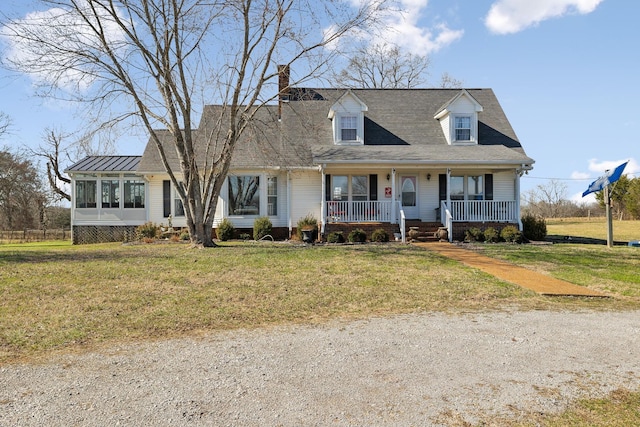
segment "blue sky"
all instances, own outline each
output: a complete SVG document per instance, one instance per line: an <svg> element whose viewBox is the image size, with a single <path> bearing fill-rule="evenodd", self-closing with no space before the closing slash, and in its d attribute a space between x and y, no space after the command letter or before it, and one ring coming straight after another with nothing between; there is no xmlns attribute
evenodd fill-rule
<svg viewBox="0 0 640 427"><path fill-rule="evenodd" d="M533 171L522 179L522 190L526 191L555 179L567 185L567 197L582 202L581 193L606 170L630 159L626 172L632 177L640 176L640 144L633 139L640 124L640 87L636 83L640 62L640 26L635 22L640 14L640 1L597 0L402 0L409 13L388 17L393 30L386 33L385 38L402 45L405 50L431 57L431 84L437 84L444 71L462 81L466 88L493 88L528 155L536 160ZM80 128L73 109L33 97L31 78L0 71L0 110L10 116L13 122L12 134L0 141L0 145L21 146L38 146L46 127L71 131ZM146 142L144 132L120 138L117 146L120 154L141 154ZM30 11L28 3L11 0L0 7L5 11L17 10L23 14Z"/></svg>

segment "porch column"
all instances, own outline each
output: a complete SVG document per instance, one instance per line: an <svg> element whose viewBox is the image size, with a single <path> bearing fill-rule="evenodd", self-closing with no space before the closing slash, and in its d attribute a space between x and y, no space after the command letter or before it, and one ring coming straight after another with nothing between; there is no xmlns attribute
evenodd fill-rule
<svg viewBox="0 0 640 427"><path fill-rule="evenodd" d="M392 202L391 217L391 223L395 224L398 223L397 213L396 194L396 183L395 185L396 172L395 168L392 168L391 173L391 198Z"/></svg>
<svg viewBox="0 0 640 427"><path fill-rule="evenodd" d="M320 229L321 234L324 234L325 230L326 219L325 206L326 184L326 175L324 165L320 168L321 174L321 208L320 212L321 230Z"/></svg>
<svg viewBox="0 0 640 427"><path fill-rule="evenodd" d="M288 228L289 240L292 236L292 217L291 194L291 171L287 170L286 178L287 176L286 191L287 213Z"/></svg>
<svg viewBox="0 0 640 427"><path fill-rule="evenodd" d="M522 169L515 169L515 192L514 196L515 202L515 210L514 214L516 215L516 219L521 232L523 228L520 216L520 179L523 172Z"/></svg>

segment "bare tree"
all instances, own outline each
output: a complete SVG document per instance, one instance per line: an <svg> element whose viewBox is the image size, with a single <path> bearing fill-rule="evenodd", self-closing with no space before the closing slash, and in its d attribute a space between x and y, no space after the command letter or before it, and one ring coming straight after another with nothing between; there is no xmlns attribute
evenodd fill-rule
<svg viewBox="0 0 640 427"><path fill-rule="evenodd" d="M409 89L427 85L429 75L428 71L431 64L429 57L425 55L416 55L409 52L403 52L399 46L392 45L385 43L371 44L359 44L349 56L347 66L339 72L334 74L333 79L336 86L355 88L380 88ZM445 73L441 77L440 88L458 88L462 86L462 82Z"/></svg>
<svg viewBox="0 0 640 427"><path fill-rule="evenodd" d="M157 149L164 167L183 202L187 222L193 243L214 247L211 231L218 198L237 142L259 109L277 96L277 92L268 89L277 76L276 64L303 63L307 71L301 78L317 73L325 67L334 51L323 49L354 29L369 30L387 0L361 2L358 7L347 0L310 1L278 0L40 0L41 5L52 7L36 19L34 13L27 18L10 20L1 30L4 37L19 43L20 54L9 55L8 65L15 69L40 76L46 95L91 102L93 115L108 114L111 121L122 121L133 115L144 125ZM194 121L202 104L215 100L225 107L220 131L203 140L195 138ZM172 169L160 134L153 130L159 127L166 129L179 160L179 170ZM128 108L117 110L115 100L128 100ZM197 156L207 152L204 159Z"/></svg>
<svg viewBox="0 0 640 427"><path fill-rule="evenodd" d="M440 82L439 87L444 88L462 88L463 84L463 82L453 77L447 72L446 72L442 74Z"/></svg>
<svg viewBox="0 0 640 427"><path fill-rule="evenodd" d="M398 46L383 43L370 45L361 44L349 57L347 66L335 75L334 79L337 86L357 88L413 88L425 84L427 80L427 71L431 61L427 56L415 55L408 53L403 53Z"/></svg>
<svg viewBox="0 0 640 427"><path fill-rule="evenodd" d="M533 214L546 218L554 218L564 216L563 213L567 211L571 204L566 198L566 194L568 188L566 184L558 180L552 179L546 184L539 185L535 188L530 190L524 194L525 203L527 206L527 210Z"/></svg>
<svg viewBox="0 0 640 427"><path fill-rule="evenodd" d="M0 138L1 138L9 132L9 129L11 125L11 120L9 116L3 112L0 112Z"/></svg>
<svg viewBox="0 0 640 427"><path fill-rule="evenodd" d="M79 137L74 134L48 128L44 132L43 138L44 142L35 149L28 149L31 155L44 158L46 166L46 176L49 187L56 198L71 201L70 187L71 179L63 173L64 168L81 158L89 155L106 154L114 153L115 149L111 139L105 137L99 130L84 134Z"/></svg>

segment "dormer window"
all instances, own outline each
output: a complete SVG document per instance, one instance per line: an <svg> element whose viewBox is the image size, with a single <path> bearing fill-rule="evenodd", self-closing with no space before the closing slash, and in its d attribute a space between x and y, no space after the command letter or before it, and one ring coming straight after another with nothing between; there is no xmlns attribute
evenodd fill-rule
<svg viewBox="0 0 640 427"><path fill-rule="evenodd" d="M341 145L363 145L365 140L364 129L364 114L367 110L367 106L349 89L346 93L337 100L331 107L328 114L328 118L332 121L334 144Z"/></svg>
<svg viewBox="0 0 640 427"><path fill-rule="evenodd" d="M467 90L463 89L439 109L434 118L440 122L445 137L448 144L472 145L478 143L478 115L483 111L483 107L476 101Z"/></svg>
<svg viewBox="0 0 640 427"><path fill-rule="evenodd" d="M357 122L357 116L353 115L344 115L340 117L340 121L341 141L357 141L357 131L358 127Z"/></svg>
<svg viewBox="0 0 640 427"><path fill-rule="evenodd" d="M454 116L454 127L455 141L463 142L472 140L472 123L471 116Z"/></svg>

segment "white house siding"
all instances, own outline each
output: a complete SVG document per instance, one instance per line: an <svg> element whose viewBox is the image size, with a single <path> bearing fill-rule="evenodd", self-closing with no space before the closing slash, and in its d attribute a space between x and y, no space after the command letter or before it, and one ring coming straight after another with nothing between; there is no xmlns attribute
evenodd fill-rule
<svg viewBox="0 0 640 427"><path fill-rule="evenodd" d="M163 181L170 179L168 175L157 174L152 176L147 176L150 196L148 205L149 213L149 221L159 224L168 225L168 220L163 215ZM184 218L177 217L172 219L172 225L175 227L186 227L186 222Z"/></svg>
<svg viewBox="0 0 640 427"><path fill-rule="evenodd" d="M312 214L319 222L321 218L321 204L324 197L322 193L322 174L316 170L310 170L306 171L291 171L291 216L292 226L296 227L298 220Z"/></svg>

